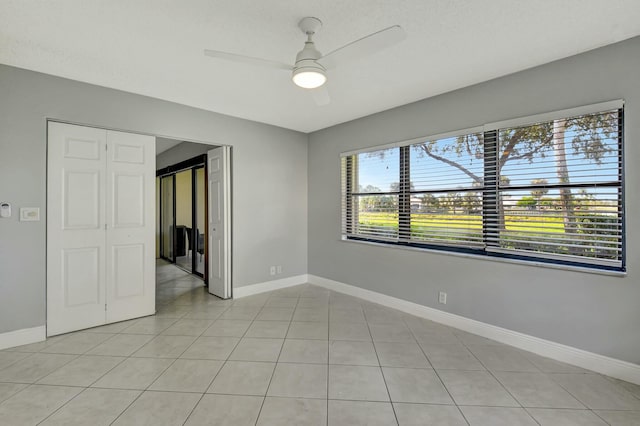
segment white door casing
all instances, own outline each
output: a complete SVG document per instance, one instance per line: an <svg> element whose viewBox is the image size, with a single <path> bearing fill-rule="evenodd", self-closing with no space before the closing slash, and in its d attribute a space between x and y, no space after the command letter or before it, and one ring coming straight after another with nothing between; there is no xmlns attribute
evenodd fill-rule
<svg viewBox="0 0 640 426"><path fill-rule="evenodd" d="M47 233L47 332L49 336L103 324L105 320L105 261L106 257L104 228L106 212L105 205L105 181L106 169L105 154L106 130L50 122L48 126Z"/></svg>
<svg viewBox="0 0 640 426"><path fill-rule="evenodd" d="M59 123L49 122L47 205L47 336L54 335L155 313L154 211L155 203L155 137Z"/></svg>
<svg viewBox="0 0 640 426"><path fill-rule="evenodd" d="M106 257L107 323L115 322L156 313L155 312L155 140L152 136L113 131L107 131L107 148Z"/></svg>
<svg viewBox="0 0 640 426"><path fill-rule="evenodd" d="M231 275L231 208L230 199L231 195L230 180L230 147L222 146L208 151L208 214L209 218L208 227L209 241L208 248L209 270L208 278L209 292L214 295L224 299L232 298Z"/></svg>

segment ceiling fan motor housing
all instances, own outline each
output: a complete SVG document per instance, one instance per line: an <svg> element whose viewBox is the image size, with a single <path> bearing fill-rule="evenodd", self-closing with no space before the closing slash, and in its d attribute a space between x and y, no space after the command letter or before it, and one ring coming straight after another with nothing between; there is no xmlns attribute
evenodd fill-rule
<svg viewBox="0 0 640 426"><path fill-rule="evenodd" d="M305 43L304 48L297 54L292 76L293 81L300 87L309 88L319 87L326 82L326 69L316 61L322 57L320 52L315 48L314 42L310 40Z"/></svg>
<svg viewBox="0 0 640 426"><path fill-rule="evenodd" d="M305 17L299 23L299 27L307 37L304 48L297 54L295 64L293 69L292 78L295 84L301 87L310 89L322 86L326 81L326 69L316 61L322 57L322 54L316 49L312 37L320 28L322 23L318 18L310 17Z"/></svg>

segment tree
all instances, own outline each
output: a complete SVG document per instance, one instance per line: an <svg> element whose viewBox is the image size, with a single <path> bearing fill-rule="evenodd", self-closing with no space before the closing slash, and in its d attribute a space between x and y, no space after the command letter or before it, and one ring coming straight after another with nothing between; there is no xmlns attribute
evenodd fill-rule
<svg viewBox="0 0 640 426"><path fill-rule="evenodd" d="M556 158L556 170L560 185L567 185L570 183L566 157L565 134L567 127L567 120L555 120L553 123L553 146ZM575 217L574 213L571 189L568 187L560 187L560 198L563 214L563 221L565 233L575 233Z"/></svg>
<svg viewBox="0 0 640 426"><path fill-rule="evenodd" d="M376 199L375 208L382 211L391 212L397 208L397 202L395 198L391 196L382 196Z"/></svg>
<svg viewBox="0 0 640 426"><path fill-rule="evenodd" d="M456 192L452 192L444 195L440 197L440 203L447 211L451 211L455 216L457 208L461 206L461 195Z"/></svg>
<svg viewBox="0 0 640 426"><path fill-rule="evenodd" d="M380 196L361 196L359 209L366 212L370 211L374 211L378 207L379 201ZM379 188L370 184L365 187L359 184L358 191L360 193L379 193L383 191Z"/></svg>
<svg viewBox="0 0 640 426"><path fill-rule="evenodd" d="M600 165L603 156L611 150L603 142L617 132L617 113L604 113L577 117L510 129L500 129L499 134L499 151L496 164L497 172L500 177L502 187L502 170L508 161L527 160L531 163L537 158L543 158L549 155L554 155L556 160L556 173L560 183L569 184L569 176L566 158L567 144L574 154ZM437 139L418 145L424 155L446 164L469 176L476 185L484 186L484 178L476 174L455 158L462 156L479 159L484 158L484 146L478 134L459 136L455 143L439 147ZM564 218L565 232L573 232L572 226L574 214L571 201L572 195L569 188L563 188L561 192L561 200ZM500 228L504 229L504 202L498 199L498 210ZM572 140L566 142L565 137L568 129L571 129Z"/></svg>
<svg viewBox="0 0 640 426"><path fill-rule="evenodd" d="M539 205L538 201L532 196L524 196L519 200L517 201L516 205L519 207L525 208L531 210L532 210L537 206L535 205Z"/></svg>
<svg viewBox="0 0 640 426"><path fill-rule="evenodd" d="M375 186L369 184L365 187L364 187L361 185L359 185L358 193L373 193L382 192L381 189Z"/></svg>
<svg viewBox="0 0 640 426"><path fill-rule="evenodd" d="M390 192L399 192L400 190L400 183L398 182L394 182L390 184ZM414 183L412 182L410 182L410 191L415 191Z"/></svg>
<svg viewBox="0 0 640 426"><path fill-rule="evenodd" d="M541 205L541 200L548 192L548 188L540 188L531 190L531 197L536 201L535 205L537 205L539 209ZM548 184L548 181L545 179L535 179L531 181L531 185L538 185L542 186Z"/></svg>
<svg viewBox="0 0 640 426"><path fill-rule="evenodd" d="M425 194L421 197L421 201L422 209L425 210L436 210L440 208L440 199L432 194Z"/></svg>
<svg viewBox="0 0 640 426"><path fill-rule="evenodd" d="M584 189L580 189L574 198L574 203L575 209L580 209L588 211L592 210L596 211L598 203L595 196L587 191L588 190Z"/></svg>
<svg viewBox="0 0 640 426"><path fill-rule="evenodd" d="M475 211L476 213L482 208L482 203L481 194L474 192L466 192L461 195L459 199L459 204L465 213L466 214L473 214Z"/></svg>

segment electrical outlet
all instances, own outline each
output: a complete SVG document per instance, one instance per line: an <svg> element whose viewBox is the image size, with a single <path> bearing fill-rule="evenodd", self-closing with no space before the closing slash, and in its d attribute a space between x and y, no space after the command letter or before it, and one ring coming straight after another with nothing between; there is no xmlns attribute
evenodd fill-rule
<svg viewBox="0 0 640 426"><path fill-rule="evenodd" d="M276 275L276 268L275 266L271 266L270 269L270 275Z"/></svg>
<svg viewBox="0 0 640 426"><path fill-rule="evenodd" d="M447 293L445 292L439 292L439 303L444 304L448 303L447 302Z"/></svg>
<svg viewBox="0 0 640 426"><path fill-rule="evenodd" d="M277 268L277 274L281 274L282 272L282 267L281 265L277 265L276 270Z"/></svg>

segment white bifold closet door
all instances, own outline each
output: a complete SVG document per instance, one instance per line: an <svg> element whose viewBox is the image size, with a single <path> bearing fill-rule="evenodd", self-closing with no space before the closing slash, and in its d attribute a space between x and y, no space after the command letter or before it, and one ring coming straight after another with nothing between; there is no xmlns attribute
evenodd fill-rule
<svg viewBox="0 0 640 426"><path fill-rule="evenodd" d="M49 336L155 313L155 233L154 213L155 203L155 137L54 122L49 122L48 128L47 233L47 335Z"/></svg>
<svg viewBox="0 0 640 426"><path fill-rule="evenodd" d="M208 253L209 265L208 286L210 293L223 299L232 298L231 275L231 201L230 174L231 148L227 146L222 146L208 151L208 187L209 219L208 230L209 236Z"/></svg>

